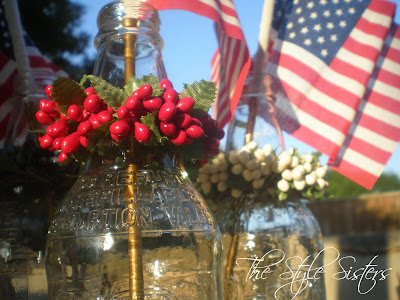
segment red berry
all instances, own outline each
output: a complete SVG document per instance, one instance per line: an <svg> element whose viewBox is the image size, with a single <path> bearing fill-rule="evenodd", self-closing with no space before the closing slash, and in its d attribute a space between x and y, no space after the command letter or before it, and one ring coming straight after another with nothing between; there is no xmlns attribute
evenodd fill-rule
<svg viewBox="0 0 400 300"><path fill-rule="evenodd" d="M49 125L54 123L55 119L48 114L40 110L41 111L36 112L36 118L39 123L43 125Z"/></svg>
<svg viewBox="0 0 400 300"><path fill-rule="evenodd" d="M78 125L77 132L79 135L86 136L92 133L93 129L93 125L88 121L83 121Z"/></svg>
<svg viewBox="0 0 400 300"><path fill-rule="evenodd" d="M41 110L46 113L51 114L55 113L56 111L56 103L52 101L44 99L41 99L39 103L40 110Z"/></svg>
<svg viewBox="0 0 400 300"><path fill-rule="evenodd" d="M143 103L143 107L149 111L159 110L163 103L161 98L157 97L156 98L152 98L148 100L145 100L141 103Z"/></svg>
<svg viewBox="0 0 400 300"><path fill-rule="evenodd" d="M98 115L96 114L94 114L90 116L88 120L91 123L93 127L93 129L95 129L101 126L103 124L100 121L100 119Z"/></svg>
<svg viewBox="0 0 400 300"><path fill-rule="evenodd" d="M47 130L48 134L52 136L54 138L60 138L65 136L68 132L68 125L67 120L61 119L59 120L50 126L49 126Z"/></svg>
<svg viewBox="0 0 400 300"><path fill-rule="evenodd" d="M137 89L133 91L131 96L135 96L138 97L139 93L139 89Z"/></svg>
<svg viewBox="0 0 400 300"><path fill-rule="evenodd" d="M204 139L203 140L204 143L208 149L218 149L218 148L220 144L220 143L219 139L218 139L214 137L208 137Z"/></svg>
<svg viewBox="0 0 400 300"><path fill-rule="evenodd" d="M203 129L199 126L195 125L191 125L185 130L188 136L192 138L199 138L203 136L204 134L204 133Z"/></svg>
<svg viewBox="0 0 400 300"><path fill-rule="evenodd" d="M225 134L224 130L219 127L218 127L215 129L214 136L220 140L224 138Z"/></svg>
<svg viewBox="0 0 400 300"><path fill-rule="evenodd" d="M138 91L138 95L139 99L144 100L145 100L151 97L152 93L153 93L153 89L152 89L151 85L147 84L145 84L141 86Z"/></svg>
<svg viewBox="0 0 400 300"><path fill-rule="evenodd" d="M129 110L124 106L119 106L117 110L117 114L118 118L125 121L131 118L131 115Z"/></svg>
<svg viewBox="0 0 400 300"><path fill-rule="evenodd" d="M169 136L173 136L177 132L177 128L176 127L173 123L161 122L160 125L160 130L164 135Z"/></svg>
<svg viewBox="0 0 400 300"><path fill-rule="evenodd" d="M172 121L177 125L177 127L181 128L185 128L189 126L192 120L192 119L189 114L185 113L180 113L176 114Z"/></svg>
<svg viewBox="0 0 400 300"><path fill-rule="evenodd" d="M216 120L210 118L206 121L202 121L203 125L203 129L207 130L206 131L210 129L213 130L217 127L218 127L218 124Z"/></svg>
<svg viewBox="0 0 400 300"><path fill-rule="evenodd" d="M53 146L56 150L60 150L61 148L61 143L63 138L55 138L53 141Z"/></svg>
<svg viewBox="0 0 400 300"><path fill-rule="evenodd" d="M171 142L176 145L181 145L185 143L187 139L187 135L185 131L183 130L179 130L175 135L171 137Z"/></svg>
<svg viewBox="0 0 400 300"><path fill-rule="evenodd" d="M191 124L189 125L196 125L202 127L202 123L201 122L198 118L192 118Z"/></svg>
<svg viewBox="0 0 400 300"><path fill-rule="evenodd" d="M165 102L161 107L159 113L158 111L158 116L159 120L164 122L168 122L172 120L176 113L176 107L174 103L172 102Z"/></svg>
<svg viewBox="0 0 400 300"><path fill-rule="evenodd" d="M83 112L80 106L76 105L77 104L73 104L69 106L68 111L68 115L71 120L75 122L79 122L82 121L83 117Z"/></svg>
<svg viewBox="0 0 400 300"><path fill-rule="evenodd" d="M185 142L185 144L189 144L193 143L194 140L195 139L189 136L187 136L187 138Z"/></svg>
<svg viewBox="0 0 400 300"><path fill-rule="evenodd" d="M40 146L44 149L48 149L53 146L53 141L54 141L53 137L50 136L46 134L41 138L40 142Z"/></svg>
<svg viewBox="0 0 400 300"><path fill-rule="evenodd" d="M68 121L70 119L69 117L64 115L57 112L56 114L52 114L51 116L55 117L53 118L58 118L63 119Z"/></svg>
<svg viewBox="0 0 400 300"><path fill-rule="evenodd" d="M93 87L89 87L85 89L84 92L87 96L94 94L95 94L95 89Z"/></svg>
<svg viewBox="0 0 400 300"><path fill-rule="evenodd" d="M109 122L113 120L113 117L111 113L106 110L102 110L104 111L100 111L97 115L101 124L103 124Z"/></svg>
<svg viewBox="0 0 400 300"><path fill-rule="evenodd" d="M83 110L83 120L85 121L89 119L89 118L92 114L89 112L85 110Z"/></svg>
<svg viewBox="0 0 400 300"><path fill-rule="evenodd" d="M63 153L68 154L74 153L79 147L80 146L80 142L79 135L76 133L74 133L67 136L62 140L61 145L61 149Z"/></svg>
<svg viewBox="0 0 400 300"><path fill-rule="evenodd" d="M178 95L176 91L172 88L169 88L164 92L162 96L165 102L171 102L176 103L178 100Z"/></svg>
<svg viewBox="0 0 400 300"><path fill-rule="evenodd" d="M129 124L125 121L121 120L120 120L113 122L110 126L110 133L120 137L122 136L126 136L129 134L130 128Z"/></svg>
<svg viewBox="0 0 400 300"><path fill-rule="evenodd" d="M193 107L195 103L194 99L190 97L184 97L180 99L176 106L179 111L184 112L189 112Z"/></svg>
<svg viewBox="0 0 400 300"><path fill-rule="evenodd" d="M173 87L172 83L167 79L165 78L161 80L160 83L160 88L164 89L164 90L169 88L173 88Z"/></svg>
<svg viewBox="0 0 400 300"><path fill-rule="evenodd" d="M92 113L96 112L102 103L98 95L97 94L93 94L88 96L87 96L85 100L84 101L83 106L85 110Z"/></svg>
<svg viewBox="0 0 400 300"><path fill-rule="evenodd" d="M108 106L107 108L107 112L108 111L112 114L116 113L115 112L115 111L112 107Z"/></svg>
<svg viewBox="0 0 400 300"><path fill-rule="evenodd" d="M84 148L88 148L89 144L89 139L85 136L79 136L79 139L80 145L84 147Z"/></svg>
<svg viewBox="0 0 400 300"><path fill-rule="evenodd" d="M150 138L151 136L151 132L149 128L145 125L139 122L136 122L135 125L135 129L134 133L135 137L138 142L143 143L147 142Z"/></svg>
<svg viewBox="0 0 400 300"><path fill-rule="evenodd" d="M131 96L127 98L125 104L126 108L130 110L136 110L141 108L141 103L138 97L136 96Z"/></svg>
<svg viewBox="0 0 400 300"><path fill-rule="evenodd" d="M127 134L126 136L118 136L114 134L111 133L110 135L112 139L116 142L121 142L123 141L127 138Z"/></svg>
<svg viewBox="0 0 400 300"><path fill-rule="evenodd" d="M53 85L48 85L47 87L46 85L45 92L46 94L49 99L53 100L52 95L51 97L53 87L51 86Z"/></svg>
<svg viewBox="0 0 400 300"><path fill-rule="evenodd" d="M69 156L65 153L61 152L58 157L59 164L60 163L61 163L67 159L68 157Z"/></svg>
<svg viewBox="0 0 400 300"><path fill-rule="evenodd" d="M213 149L208 149L204 151L206 155L211 156L215 156L219 154L220 150L217 148Z"/></svg>

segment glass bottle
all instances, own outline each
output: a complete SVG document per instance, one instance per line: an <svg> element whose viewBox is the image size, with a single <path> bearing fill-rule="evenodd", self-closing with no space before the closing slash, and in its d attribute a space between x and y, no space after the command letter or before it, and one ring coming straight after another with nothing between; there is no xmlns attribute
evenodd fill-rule
<svg viewBox="0 0 400 300"><path fill-rule="evenodd" d="M220 252L220 234L206 205L190 181L176 153L166 153L149 148L136 149L135 145L124 149L110 146L102 157L87 162L78 179L57 210L49 230L46 253L49 299L221 299ZM138 77L148 74L164 77L165 73L161 57L161 39L158 33L159 21L157 12L149 5L137 2L117 1L105 6L100 12L98 17L99 33L96 38L98 53L94 74L117 86L124 86L126 60L130 59L124 51L129 46L134 46L134 67L129 70Z"/></svg>
<svg viewBox="0 0 400 300"><path fill-rule="evenodd" d="M300 197L290 197L284 201L279 201L275 192L276 186L266 185L263 190L253 190L252 182L236 191L241 195L233 195L233 188L228 184L216 183L215 174L222 178L224 173L234 176L233 164L230 160L229 151L244 149L254 154L254 150L248 150L257 146L257 151L269 149L274 157L282 152L285 147L274 110L274 96L272 90L272 79L266 74L260 85L255 85L251 73L247 81L233 119L226 130L226 152L206 167L204 172L215 186L207 188L212 196L204 196L213 211L220 228L222 236L223 254L224 292L226 300L231 299L325 299L325 286L323 274L316 274L317 279L298 280L291 277L307 273L307 267L299 267L301 257L309 265L315 257L312 268L323 267L323 258L319 253L323 248L321 232L318 222L306 205L307 200ZM281 174L271 171L267 174L263 174L262 180L274 182ZM271 164L271 154L265 153L265 160L261 159L258 163ZM246 170L246 164L241 161L242 168ZM200 182L208 181L203 176ZM310 272L310 276L315 274L315 270ZM231 177L234 182L239 178ZM212 169L219 169L216 174ZM208 176L207 169L211 170Z"/></svg>

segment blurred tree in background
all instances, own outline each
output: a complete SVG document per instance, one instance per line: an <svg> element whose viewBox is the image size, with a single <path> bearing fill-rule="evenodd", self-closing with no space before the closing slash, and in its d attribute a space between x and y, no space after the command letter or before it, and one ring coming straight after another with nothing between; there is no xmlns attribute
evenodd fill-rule
<svg viewBox="0 0 400 300"><path fill-rule="evenodd" d="M27 1L19 0L18 2L23 26L32 40L42 53L46 56L55 64L69 74L76 80L80 80L83 74L92 73L94 61L83 55L82 63L75 65L71 64L69 57L76 55L82 55L87 46L91 36L85 32L79 32L75 29L80 26L85 9L82 5L74 3L69 0L33 0Z"/></svg>
<svg viewBox="0 0 400 300"><path fill-rule="evenodd" d="M378 193L385 192L396 191L400 190L400 178L393 174L383 173L378 180L372 190L368 190L359 185L355 183L349 179L338 173L333 171L329 171L327 177L329 184L329 186L327 191L330 196L334 198L347 198L352 197L363 194L370 193Z"/></svg>

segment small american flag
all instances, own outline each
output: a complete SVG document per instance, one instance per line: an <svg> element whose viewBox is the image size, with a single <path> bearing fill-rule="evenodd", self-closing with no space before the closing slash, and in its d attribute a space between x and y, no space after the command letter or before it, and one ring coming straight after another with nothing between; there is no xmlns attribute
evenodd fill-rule
<svg viewBox="0 0 400 300"><path fill-rule="evenodd" d="M2 148L7 139L9 143L17 146L23 144L28 133L28 119L24 110L24 104L21 97L15 97L15 88L18 75L17 65L14 55L14 48L5 13L3 1L0 1L0 148ZM37 88L44 91L44 87L58 76L66 76L68 75L44 57L35 46L28 36L24 33L25 46L28 57L32 75Z"/></svg>
<svg viewBox="0 0 400 300"><path fill-rule="evenodd" d="M372 188L400 140L400 43L398 26L393 24L395 6L392 2L377 0L285 0L276 2L275 6L273 26L277 37L273 42L273 48L266 71L274 77L276 97L275 106L282 128L293 136L306 143L330 157L330 167L367 188Z"/></svg>
<svg viewBox="0 0 400 300"><path fill-rule="evenodd" d="M212 62L212 72L211 79L216 82L218 93L215 106L216 118L221 128L229 122L232 117L240 98L244 83L250 67L251 60L247 46L237 15L235 7L232 0L147 0L146 2L150 4L158 10L173 9L180 9L189 11L212 19L216 24L216 30L219 46L219 48L214 55Z"/></svg>

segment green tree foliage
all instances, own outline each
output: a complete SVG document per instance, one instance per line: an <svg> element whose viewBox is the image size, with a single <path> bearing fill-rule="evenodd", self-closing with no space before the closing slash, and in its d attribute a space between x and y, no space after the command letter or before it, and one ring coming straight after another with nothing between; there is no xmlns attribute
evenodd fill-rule
<svg viewBox="0 0 400 300"><path fill-rule="evenodd" d="M381 175L372 190L366 189L347 178L338 173L333 171L329 171L327 177L329 184L328 190L327 191L330 196L334 198L344 198L353 197L361 194L387 192L400 190L400 178L394 174L385 173Z"/></svg>
<svg viewBox="0 0 400 300"><path fill-rule="evenodd" d="M84 11L84 7L79 4L73 3L69 0L33 0L27 1L19 0L18 3L23 25L28 34L40 51L55 63L59 67L78 80L85 73L92 72L93 66L93 62L86 57L81 65L72 65L68 59L68 55L81 55L88 44L90 36L85 32L78 32L77 29L81 22Z"/></svg>

